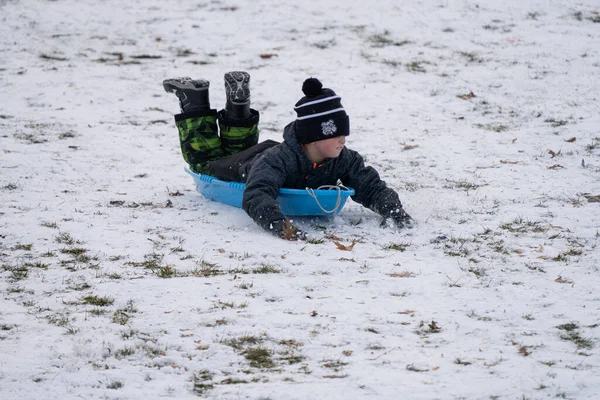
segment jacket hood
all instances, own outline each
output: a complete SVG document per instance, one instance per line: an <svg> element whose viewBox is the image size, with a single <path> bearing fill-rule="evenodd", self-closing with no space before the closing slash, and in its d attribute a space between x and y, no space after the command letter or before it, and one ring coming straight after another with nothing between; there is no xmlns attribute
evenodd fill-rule
<svg viewBox="0 0 600 400"><path fill-rule="evenodd" d="M295 122L291 122L284 128L283 139L284 137L284 142L293 153L297 154L304 163L309 166L313 164L312 163L296 137L296 127Z"/></svg>

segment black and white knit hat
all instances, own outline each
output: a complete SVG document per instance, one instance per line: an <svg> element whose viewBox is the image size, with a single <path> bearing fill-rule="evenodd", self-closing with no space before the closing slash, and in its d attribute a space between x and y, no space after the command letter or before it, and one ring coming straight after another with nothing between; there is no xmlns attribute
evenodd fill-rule
<svg viewBox="0 0 600 400"><path fill-rule="evenodd" d="M305 96L297 102L294 108L297 114L297 118L295 122L297 140L302 144L305 144L340 136L345 136L349 135L349 119L341 103L341 99L333 90L323 87L322 83L316 78L309 78L304 81L302 88Z"/></svg>

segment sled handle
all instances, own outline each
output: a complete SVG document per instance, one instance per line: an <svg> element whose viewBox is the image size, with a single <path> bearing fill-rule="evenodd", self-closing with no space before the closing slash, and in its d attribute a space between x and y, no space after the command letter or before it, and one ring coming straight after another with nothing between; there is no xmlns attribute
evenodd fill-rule
<svg viewBox="0 0 600 400"><path fill-rule="evenodd" d="M335 206L332 210L326 210L320 203L318 199L316 194L314 193L314 189L308 188L304 188L307 192L315 201L321 210L326 213L329 214L335 213L338 209L340 205L341 201L341 188L348 189L342 185L324 185L317 188L316 190L327 189L337 189L337 198Z"/></svg>

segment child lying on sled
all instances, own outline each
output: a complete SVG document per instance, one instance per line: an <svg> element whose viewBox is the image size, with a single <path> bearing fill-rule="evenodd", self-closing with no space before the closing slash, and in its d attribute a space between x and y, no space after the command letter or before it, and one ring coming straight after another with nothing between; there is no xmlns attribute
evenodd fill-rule
<svg viewBox="0 0 600 400"><path fill-rule="evenodd" d="M291 224L281 212L276 200L280 188L305 189L340 183L355 190L353 200L376 212L386 219L391 219L398 228L411 227L414 221L404 210L396 192L387 186L374 168L365 166L362 155L345 147L345 138L349 133L349 118L342 106L340 97L331 89L323 88L319 80L310 77L303 83L302 90L305 95L294 105L298 117L284 128L283 143L269 140L258 144L258 130L259 112L250 108L249 74L241 71L225 73L226 103L225 109L218 111L210 108L208 89L210 82L203 80L193 80L187 77L164 80L163 85L166 91L174 93L179 98L182 113L175 116L183 157L193 171L214 176L219 179L246 183L242 207L251 218L264 229L282 238L293 240L304 238L304 234Z"/></svg>

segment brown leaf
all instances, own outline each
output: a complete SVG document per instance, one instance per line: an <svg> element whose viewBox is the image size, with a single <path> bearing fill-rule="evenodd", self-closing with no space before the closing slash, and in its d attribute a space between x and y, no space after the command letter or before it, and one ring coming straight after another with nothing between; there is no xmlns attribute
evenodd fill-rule
<svg viewBox="0 0 600 400"><path fill-rule="evenodd" d="M558 283L565 283L569 284L574 282L573 281L567 278L563 278L562 276L558 276L554 281Z"/></svg>
<svg viewBox="0 0 600 400"><path fill-rule="evenodd" d="M294 241L297 240L296 231L297 233L297 228L293 226L291 222L289 220L285 220L284 226L283 229L283 239Z"/></svg>
<svg viewBox="0 0 600 400"><path fill-rule="evenodd" d="M571 143L576 141L576 137L573 137L564 141L567 142Z"/></svg>
<svg viewBox="0 0 600 400"><path fill-rule="evenodd" d="M409 150L414 149L419 147L419 145L417 144L413 145L404 145L403 150Z"/></svg>
<svg viewBox="0 0 600 400"><path fill-rule="evenodd" d="M432 321L428 326L431 332L439 332L441 329L433 319Z"/></svg>
<svg viewBox="0 0 600 400"><path fill-rule="evenodd" d="M273 57L277 57L277 54L271 53L262 53L261 55L260 53L260 58L265 59L269 59Z"/></svg>
<svg viewBox="0 0 600 400"><path fill-rule="evenodd" d="M209 347L209 345L200 345L196 347L196 350L207 350Z"/></svg>
<svg viewBox="0 0 600 400"><path fill-rule="evenodd" d="M533 353L532 352L527 350L527 347L525 346L521 346L518 351L518 352L524 356L528 356Z"/></svg>
<svg viewBox="0 0 600 400"><path fill-rule="evenodd" d="M353 351L349 350L345 350L342 352L344 356L351 356L353 353Z"/></svg>
<svg viewBox="0 0 600 400"><path fill-rule="evenodd" d="M402 315L414 314L415 310L411 310L407 309L407 310L396 312L396 314L404 314Z"/></svg>
<svg viewBox="0 0 600 400"><path fill-rule="evenodd" d="M551 156L551 158L555 158L557 156L561 154L561 150L560 150L557 152L555 152L551 150L548 151L548 152Z"/></svg>
<svg viewBox="0 0 600 400"><path fill-rule="evenodd" d="M311 317L314 317L318 315L318 314L317 312L313 310L310 314Z"/></svg>
<svg viewBox="0 0 600 400"><path fill-rule="evenodd" d="M500 160L500 163L503 164L518 164L518 161L501 160Z"/></svg>
<svg viewBox="0 0 600 400"><path fill-rule="evenodd" d="M225 253L225 249L221 248L220 248L216 250L220 253Z"/></svg>
<svg viewBox="0 0 600 400"><path fill-rule="evenodd" d="M337 247L340 250L347 251L351 251L355 245L356 244L356 240L353 240L351 244L347 246L340 243L341 242L335 241L334 242L334 243Z"/></svg>
<svg viewBox="0 0 600 400"><path fill-rule="evenodd" d="M476 96L471 90L470 92L466 94L459 95L455 96L461 99L466 100L476 97Z"/></svg>
<svg viewBox="0 0 600 400"><path fill-rule="evenodd" d="M339 241L343 239L333 234L327 234L325 237L328 239L332 240L336 240Z"/></svg>

